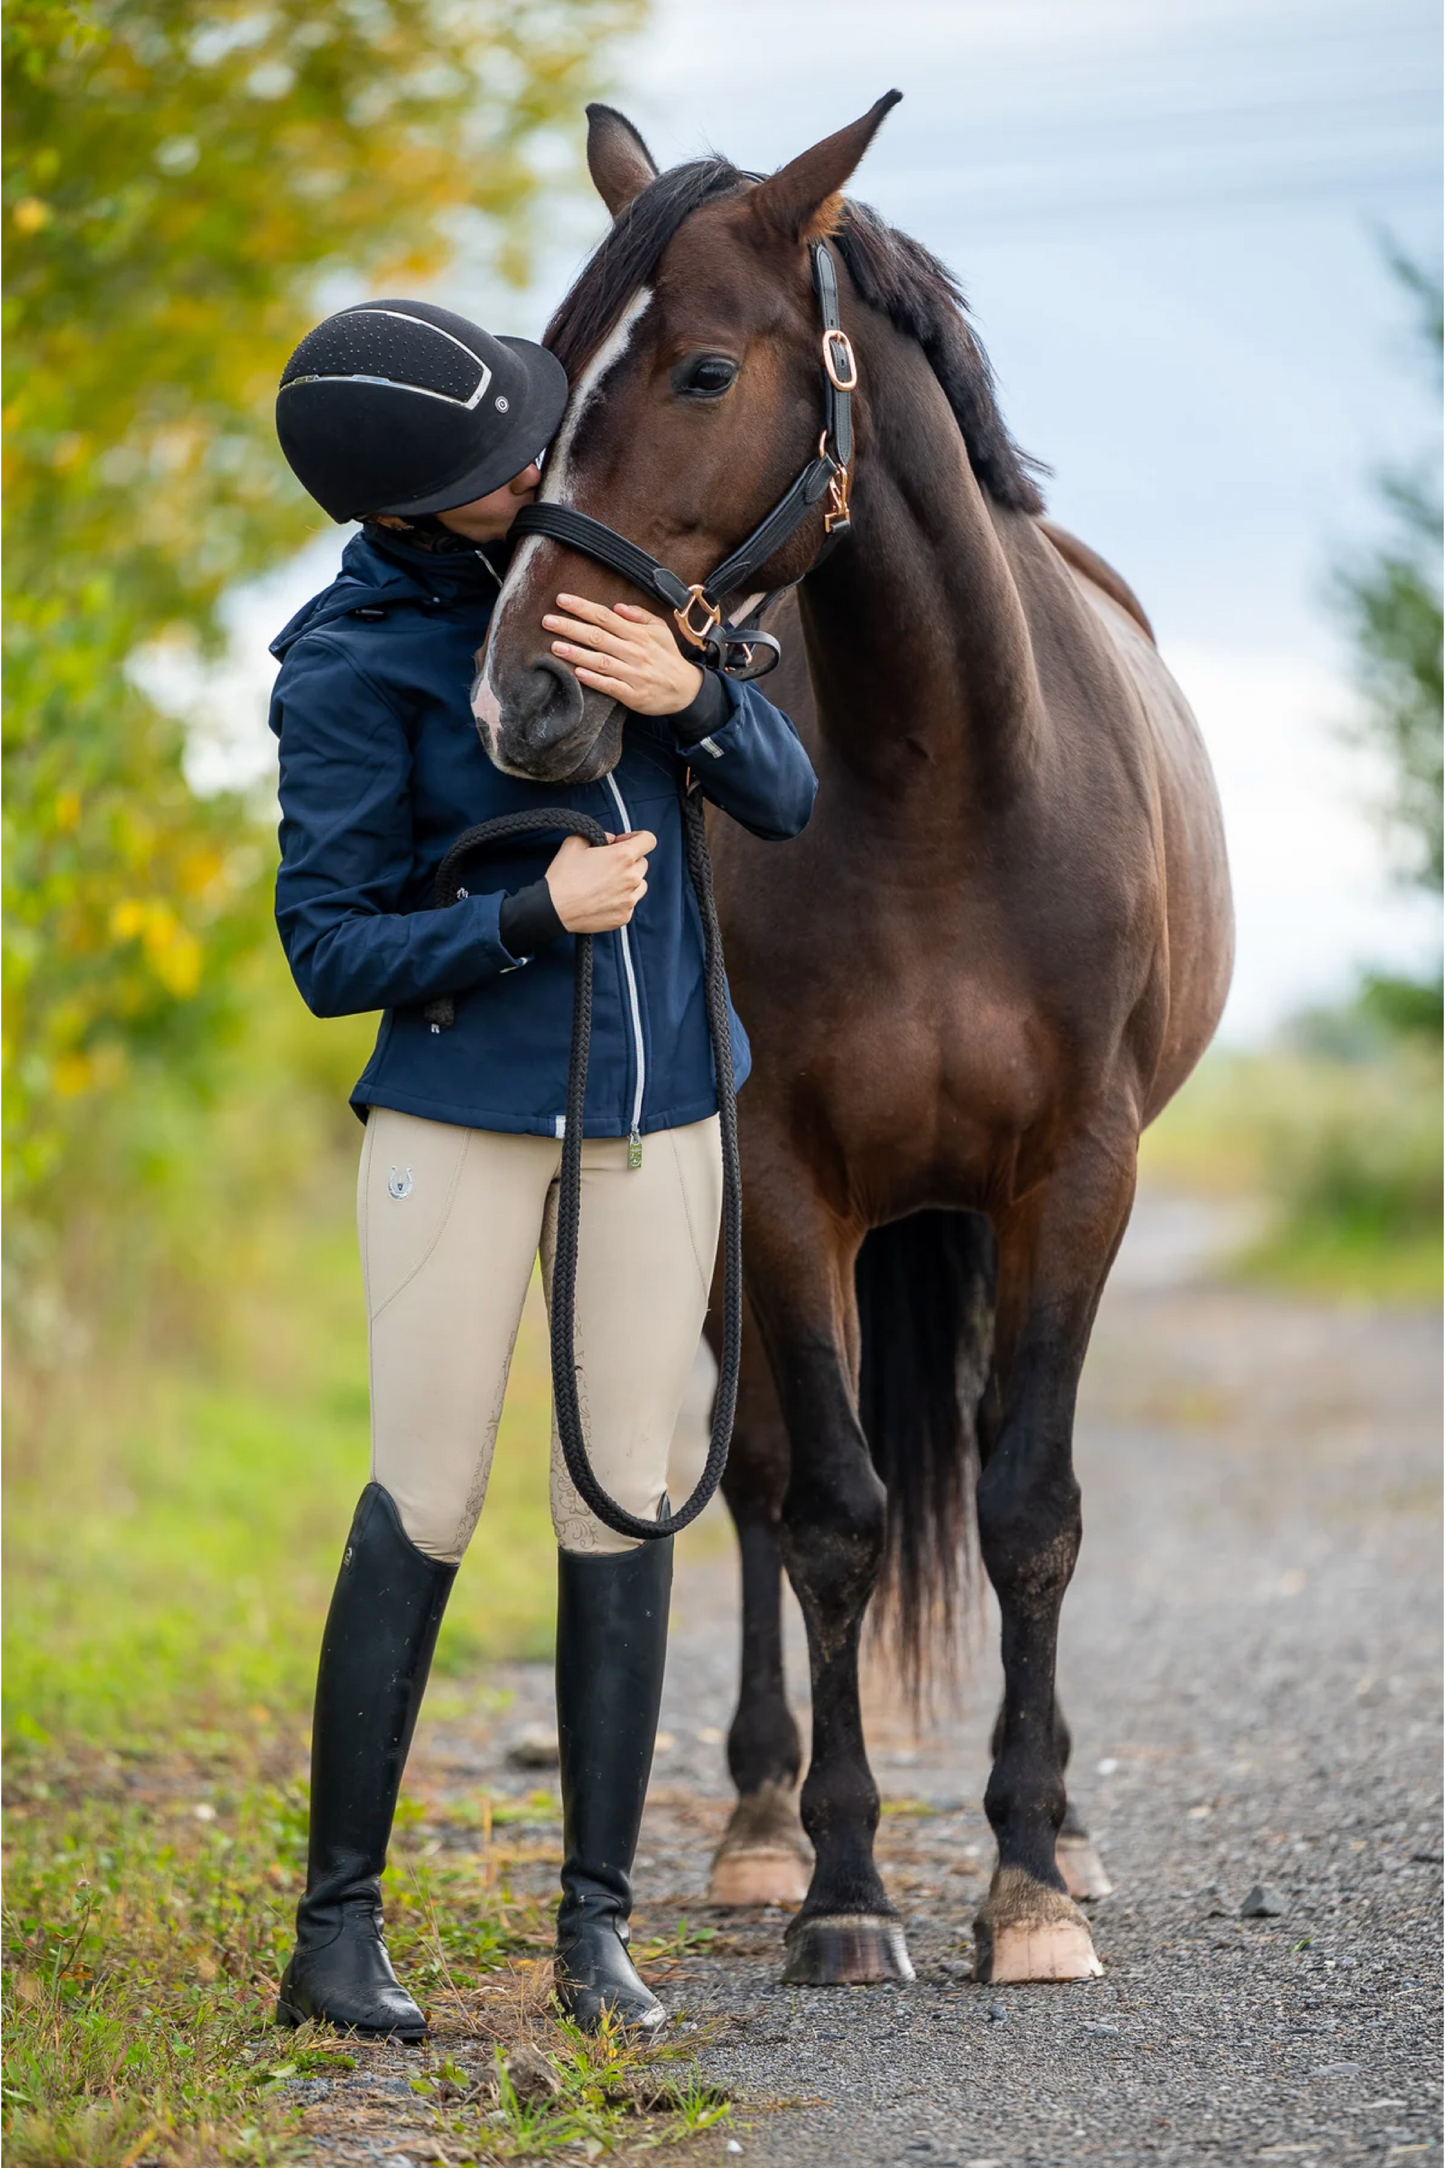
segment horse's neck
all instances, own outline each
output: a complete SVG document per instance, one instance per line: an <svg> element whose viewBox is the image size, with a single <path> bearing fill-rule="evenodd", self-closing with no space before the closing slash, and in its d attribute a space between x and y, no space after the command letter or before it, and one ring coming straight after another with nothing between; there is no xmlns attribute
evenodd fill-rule
<svg viewBox="0 0 1445 2168"><path fill-rule="evenodd" d="M821 731L831 753L887 797L925 798L953 779L970 795L1007 794L1037 724L1039 697L1028 627L1014 577L946 400L918 348L887 327L884 354L859 351L865 379L872 387L868 430L857 456L852 536L805 585L801 598Z"/></svg>

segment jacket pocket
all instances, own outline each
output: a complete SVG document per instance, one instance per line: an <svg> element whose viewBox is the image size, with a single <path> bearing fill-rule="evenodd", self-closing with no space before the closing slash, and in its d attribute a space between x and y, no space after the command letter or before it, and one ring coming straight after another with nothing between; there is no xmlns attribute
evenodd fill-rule
<svg viewBox="0 0 1445 2168"><path fill-rule="evenodd" d="M472 1134L468 1127L425 1119L374 1105L368 1118L366 1154L362 1171L359 1228L368 1317L371 1321L422 1269L444 1233L454 1204Z"/></svg>

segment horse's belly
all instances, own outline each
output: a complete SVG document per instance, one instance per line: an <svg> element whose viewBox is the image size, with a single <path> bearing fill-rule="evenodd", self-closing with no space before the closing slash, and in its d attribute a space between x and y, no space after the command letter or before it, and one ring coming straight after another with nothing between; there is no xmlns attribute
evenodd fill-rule
<svg viewBox="0 0 1445 2168"><path fill-rule="evenodd" d="M1035 1026L1017 1008L978 984L938 981L906 989L881 974L869 981L869 1000L810 1031L785 1010L745 1018L753 1039L755 1072L739 1104L746 1128L791 1137L816 1166L827 1187L844 1186L848 1202L872 1221L933 1205L974 1206L997 1193L1000 1163L1016 1163L1022 1138L1048 1119L1048 1080Z"/></svg>

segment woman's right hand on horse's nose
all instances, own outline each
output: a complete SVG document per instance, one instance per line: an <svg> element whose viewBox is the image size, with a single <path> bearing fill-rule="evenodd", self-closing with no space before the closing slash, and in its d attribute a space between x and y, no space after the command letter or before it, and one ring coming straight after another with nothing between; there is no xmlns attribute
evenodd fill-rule
<svg viewBox="0 0 1445 2168"><path fill-rule="evenodd" d="M650 831L642 830L609 840L605 846L591 846L583 837L571 836L562 843L545 876L556 912L568 932L602 933L627 925L646 890L646 859L658 840Z"/></svg>

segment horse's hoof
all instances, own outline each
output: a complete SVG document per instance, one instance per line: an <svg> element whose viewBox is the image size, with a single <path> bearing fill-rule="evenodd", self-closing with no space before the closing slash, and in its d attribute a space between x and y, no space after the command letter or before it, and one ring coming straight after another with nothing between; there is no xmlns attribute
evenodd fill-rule
<svg viewBox="0 0 1445 2168"><path fill-rule="evenodd" d="M773 1906L796 1907L805 1900L810 1882L810 1870L796 1852L760 1847L719 1852L714 1861L708 1891L708 1902L723 1907Z"/></svg>
<svg viewBox="0 0 1445 2168"><path fill-rule="evenodd" d="M780 1785L765 1785L759 1793L740 1798L714 1858L707 1900L720 1906L799 1905L805 1900L811 1877L811 1853L799 1821L792 1793Z"/></svg>
<svg viewBox="0 0 1445 2168"><path fill-rule="evenodd" d="M1063 1832L1056 1841L1056 1863L1065 1883L1069 1897L1077 1902L1091 1902L1112 1895L1113 1887L1093 1840L1086 1835Z"/></svg>
<svg viewBox="0 0 1445 2168"><path fill-rule="evenodd" d="M900 1921L889 1916L857 1914L796 1918L785 1935L786 1959L782 1977L785 1984L824 1985L911 1981L915 1976Z"/></svg>
<svg viewBox="0 0 1445 2168"><path fill-rule="evenodd" d="M975 1924L974 1978L981 1983L996 1985L1077 1980L1099 1976L1104 1969L1095 1953L1088 1925L1074 1903L1061 1892L1036 1881L1018 1868L999 1868Z"/></svg>

